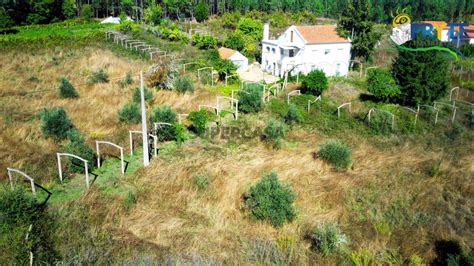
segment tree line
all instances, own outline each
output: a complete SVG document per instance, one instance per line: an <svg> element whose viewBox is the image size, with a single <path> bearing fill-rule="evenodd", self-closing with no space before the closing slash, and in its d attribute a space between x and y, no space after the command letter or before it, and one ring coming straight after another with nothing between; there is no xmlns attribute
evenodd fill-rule
<svg viewBox="0 0 474 266"><path fill-rule="evenodd" d="M38 24L50 23L80 16L83 9L90 10L93 17L100 18L110 16L118 16L123 12L132 17L139 20L143 18L145 9L156 4L162 8L164 17L174 19L193 18L197 7L201 4L207 7L208 15L220 15L226 12L239 12L243 13L254 10L265 12L310 12L322 17L339 18L350 1L357 5L358 0L2 0L0 4L0 26L4 28L13 25ZM455 21L459 22L468 20L472 15L474 0L418 0L414 1L404 0L370 0L371 10L368 18L375 22L389 22L393 16L404 9L415 20L434 20Z"/></svg>

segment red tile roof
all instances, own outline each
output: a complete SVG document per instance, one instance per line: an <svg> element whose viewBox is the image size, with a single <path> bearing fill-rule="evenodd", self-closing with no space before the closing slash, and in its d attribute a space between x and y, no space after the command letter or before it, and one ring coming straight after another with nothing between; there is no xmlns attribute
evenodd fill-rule
<svg viewBox="0 0 474 266"><path fill-rule="evenodd" d="M351 41L338 35L336 31L336 26L330 25L315 25L313 26L296 26L296 30L302 35L306 42L310 44L327 43L347 43Z"/></svg>

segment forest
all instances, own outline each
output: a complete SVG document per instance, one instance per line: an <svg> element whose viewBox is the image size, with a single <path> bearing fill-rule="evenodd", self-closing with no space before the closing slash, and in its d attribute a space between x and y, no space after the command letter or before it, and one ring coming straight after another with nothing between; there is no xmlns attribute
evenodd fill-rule
<svg viewBox="0 0 474 266"><path fill-rule="evenodd" d="M92 12L94 17L106 17L110 15L117 16L123 12L134 18L140 20L144 17L145 9L153 5L157 5L163 10L163 16L174 20L179 19L193 18L200 5L210 15L221 15L227 12L239 12L244 13L250 11L273 12L277 11L290 12L310 12L318 16L337 19L348 2L347 0L216 0L201 1L197 0L71 0L6 0L0 2L0 28L7 28L14 25L37 24L44 24L69 19L80 16L82 12ZM376 22L386 22L390 20L392 15L402 11L407 12L415 20L467 21L472 15L474 0L423 0L419 1L397 0L371 0L368 4L372 5L370 19Z"/></svg>

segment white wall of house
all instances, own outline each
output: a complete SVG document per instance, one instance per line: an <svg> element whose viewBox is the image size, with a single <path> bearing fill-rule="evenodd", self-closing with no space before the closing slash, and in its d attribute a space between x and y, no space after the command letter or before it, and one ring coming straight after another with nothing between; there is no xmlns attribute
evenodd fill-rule
<svg viewBox="0 0 474 266"><path fill-rule="evenodd" d="M305 75L314 69L320 69L324 71L327 76L347 76L349 68L351 43L333 43L307 44L303 38L295 28L294 26L291 26L276 40L263 39L262 44L262 69L267 72L273 75L282 77L285 72L293 69L292 74L300 73ZM264 32L264 36L267 36Z"/></svg>
<svg viewBox="0 0 474 266"><path fill-rule="evenodd" d="M239 52L237 52L233 54L229 59L231 61L238 67L237 72L245 71L248 67L248 58L243 55Z"/></svg>

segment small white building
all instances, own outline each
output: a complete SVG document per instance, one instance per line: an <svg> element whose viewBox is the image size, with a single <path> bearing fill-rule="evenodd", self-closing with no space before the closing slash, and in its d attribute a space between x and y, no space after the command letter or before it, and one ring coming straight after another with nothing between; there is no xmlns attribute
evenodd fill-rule
<svg viewBox="0 0 474 266"><path fill-rule="evenodd" d="M222 47L218 49L218 51L221 59L231 60L229 61L231 61L238 67L237 72L241 72L246 70L248 67L248 58L243 55L239 52L235 50L223 47Z"/></svg>
<svg viewBox="0 0 474 266"><path fill-rule="evenodd" d="M327 76L346 76L349 71L349 66L351 58L351 41L338 35L336 31L336 26L332 25L298 26L291 26L275 40L269 40L269 24L265 24L262 45L262 60L261 65L263 70L270 73L275 76L283 77L288 70L293 74L298 73L306 74L315 69L323 70Z"/></svg>
<svg viewBox="0 0 474 266"><path fill-rule="evenodd" d="M121 17L115 17L109 16L109 17L101 21L100 24L120 24L121 19L119 18ZM126 21L134 21L129 17L127 16Z"/></svg>

